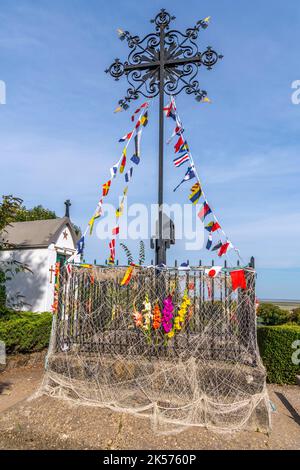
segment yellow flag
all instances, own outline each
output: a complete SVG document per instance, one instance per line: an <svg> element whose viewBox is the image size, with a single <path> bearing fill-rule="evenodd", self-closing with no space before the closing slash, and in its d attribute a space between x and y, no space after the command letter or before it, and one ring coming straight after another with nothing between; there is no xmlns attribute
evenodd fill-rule
<svg viewBox="0 0 300 470"><path fill-rule="evenodd" d="M209 16L207 17L202 21L209 23L211 18L211 16Z"/></svg>
<svg viewBox="0 0 300 470"><path fill-rule="evenodd" d="M201 102L206 103L212 103L211 99L210 98L206 96L207 97L204 97L201 101Z"/></svg>
<svg viewBox="0 0 300 470"><path fill-rule="evenodd" d="M90 235L92 235L94 224L95 220L95 216L93 216L90 220L88 224L90 227Z"/></svg>
<svg viewBox="0 0 300 470"><path fill-rule="evenodd" d="M123 108L121 106L117 107L114 111L114 113L117 113L123 111Z"/></svg>

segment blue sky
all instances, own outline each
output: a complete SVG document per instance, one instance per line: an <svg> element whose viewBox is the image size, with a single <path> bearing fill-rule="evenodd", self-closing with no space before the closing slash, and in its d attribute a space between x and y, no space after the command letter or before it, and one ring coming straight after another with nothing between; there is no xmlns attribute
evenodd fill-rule
<svg viewBox="0 0 300 470"><path fill-rule="evenodd" d="M98 200L101 184L108 179L110 166L120 157L119 137L130 130L130 112L114 115L113 110L126 89L125 79L115 82L103 72L115 57L125 58L128 46L117 39L116 29L120 27L141 35L151 32L153 27L149 22L162 6L177 17L174 26L180 30L193 25L198 19L212 15L210 28L200 34L199 42L200 50L211 44L225 57L212 71L201 70L199 76L201 85L213 101L211 105L199 105L192 97L181 94L177 102L197 167L207 194L226 232L247 260L254 254L257 263L259 297L300 299L300 256L298 248L300 236L300 107L291 103L292 81L299 79L300 5L297 0L283 1L190 0L186 9L186 3L166 0L141 3L135 0L105 2L93 0L0 0L0 79L7 83L7 104L0 107L1 193L21 196L28 207L41 203L63 215L63 203L66 198L72 199L72 220L84 228ZM156 202L157 149L157 101L150 113L150 123L143 137L143 163L139 168L138 180L132 182L128 202ZM172 189L182 174L170 166L171 150L166 153L166 168L165 201L186 203L188 187L174 195ZM87 244L86 258L102 261L107 257L107 243L92 237ZM169 253L169 259L205 259L205 253L185 253L179 243Z"/></svg>

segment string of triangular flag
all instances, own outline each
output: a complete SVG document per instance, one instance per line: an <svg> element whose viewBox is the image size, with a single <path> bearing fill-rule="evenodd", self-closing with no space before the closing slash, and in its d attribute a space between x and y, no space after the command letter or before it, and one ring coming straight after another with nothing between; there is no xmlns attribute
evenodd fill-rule
<svg viewBox="0 0 300 470"><path fill-rule="evenodd" d="M188 143L184 136L184 129L178 113L175 98L172 96L169 104L164 109L165 115L175 121L175 128L170 138L167 142L169 145L176 136L177 140L174 146L175 157L173 161L175 167L178 168L185 164L189 165L183 178L174 189L174 193L184 182L196 179L196 183L192 187L190 191L189 199L192 204L197 204L201 197L204 199L200 210L198 216L203 222L208 221L205 228L208 232L208 237L206 245L206 249L213 252L217 250L219 258L225 255L231 250L235 251L239 258L241 258L239 250L232 243L221 226L215 214L212 210L205 193L198 174ZM218 234L219 241L213 242L214 234ZM209 215L212 219L208 222Z"/></svg>
<svg viewBox="0 0 300 470"><path fill-rule="evenodd" d="M77 243L77 251L68 261L69 263L73 261L76 256L83 254L85 246L85 241L88 231L92 236L95 221L102 216L103 213L102 208L104 200L108 195L112 185L112 181L117 177L118 173L123 174L127 164L127 150L130 143L134 138L134 152L130 160L134 165L139 165L141 157L140 150L140 144L143 128L147 126L148 122L148 114L149 102L145 102L136 110L131 121L135 121L135 117L140 111L140 114L132 131L126 134L122 138L118 139L120 143L126 142L120 158L117 163L110 168L110 179L103 184L102 185L102 194L94 212L81 238ZM115 258L115 253L116 237L119 233L119 224L117 223L123 212L125 201L128 191L128 187L127 185L123 191L121 202L116 212L116 225L112 231L112 239L109 244L110 253L109 262L110 264L114 264ZM132 165L124 176L126 184L130 182L133 176L134 168Z"/></svg>
<svg viewBox="0 0 300 470"><path fill-rule="evenodd" d="M148 114L149 102L145 102L135 111L131 119L133 123L137 114L140 113L140 114L133 131L120 139L119 142L123 142L128 140L128 145L134 134L134 152L131 158L132 164L139 165L141 157L140 144L143 128L147 126L148 122ZM124 176L126 185L123 191L122 196L119 207L116 210L115 216L116 220L115 225L112 230L112 238L109 245L110 253L108 260L108 265L114 265L115 261L116 249L115 251L116 243L116 239L120 232L120 218L123 214L125 202L128 192L128 184L132 180L134 169L132 165ZM126 165L126 158L122 162L123 163L121 174L124 170Z"/></svg>

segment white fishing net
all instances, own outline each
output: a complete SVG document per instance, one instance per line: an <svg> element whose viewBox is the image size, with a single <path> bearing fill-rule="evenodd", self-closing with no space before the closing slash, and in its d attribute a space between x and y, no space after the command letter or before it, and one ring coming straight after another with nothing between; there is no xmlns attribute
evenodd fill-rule
<svg viewBox="0 0 300 470"><path fill-rule="evenodd" d="M245 268L247 289L232 292L229 270L224 269L212 280L202 266L185 271L175 268L157 271L153 268L134 268L131 280L127 286L120 286L127 268L115 267L94 267L90 268L73 266L70 274L65 267L60 275L58 299L58 311L54 318L51 342L46 363L46 372L41 392L54 396L93 406L101 406L120 411L150 417L157 430L164 433L181 431L187 426L202 426L221 432L236 431L246 426L266 431L270 426L268 394L266 390L265 371L260 359L256 339L255 286L255 271L251 268Z"/></svg>

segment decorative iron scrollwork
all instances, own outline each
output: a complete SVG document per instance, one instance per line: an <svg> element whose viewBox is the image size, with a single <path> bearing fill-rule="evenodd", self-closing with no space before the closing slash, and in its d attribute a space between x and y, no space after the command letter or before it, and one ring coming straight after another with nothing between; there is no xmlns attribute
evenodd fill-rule
<svg viewBox="0 0 300 470"><path fill-rule="evenodd" d="M127 61L123 63L118 59L105 71L118 81L121 76L125 75L130 86L124 99L118 103L126 110L130 101L135 100L141 95L147 98L153 98L159 94L161 80L163 80L163 91L168 95L178 95L183 89L188 94L194 94L197 100L201 101L206 95L205 91L200 89L199 82L195 79L201 64L210 70L222 57L209 46L204 52L200 52L196 43L200 30L207 28L207 22L203 20L198 21L194 27L186 29L185 33L175 30L169 30L169 23L176 18L172 16L163 8L151 22L156 25L156 32L147 35L141 39L137 36L133 36L127 31L119 30L120 38L127 41L130 51ZM162 39L165 47L160 50Z"/></svg>

